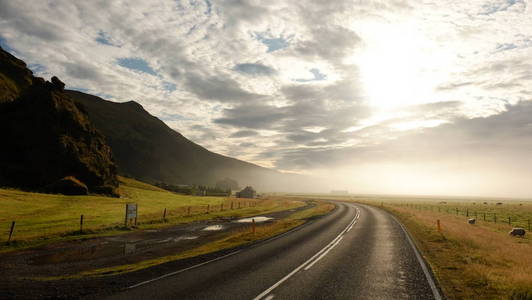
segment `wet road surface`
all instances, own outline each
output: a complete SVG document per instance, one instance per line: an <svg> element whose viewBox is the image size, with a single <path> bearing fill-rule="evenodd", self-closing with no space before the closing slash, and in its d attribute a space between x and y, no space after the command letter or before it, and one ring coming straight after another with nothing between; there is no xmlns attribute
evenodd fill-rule
<svg viewBox="0 0 532 300"><path fill-rule="evenodd" d="M401 225L388 213L373 207L350 203L338 203L338 208L330 214L296 230L272 240L239 251L226 257L185 270L178 270L168 276L138 283L132 287L110 297L109 299L293 299L439 299L439 293L425 270Z"/></svg>

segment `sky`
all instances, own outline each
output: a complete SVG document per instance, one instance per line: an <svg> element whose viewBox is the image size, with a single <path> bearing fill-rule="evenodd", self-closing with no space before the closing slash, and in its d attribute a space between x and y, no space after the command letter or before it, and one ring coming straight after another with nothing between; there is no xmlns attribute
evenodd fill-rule
<svg viewBox="0 0 532 300"><path fill-rule="evenodd" d="M320 179L323 189L346 189L353 193L458 195L512 197L532 197L532 9L525 0L459 1L442 0L326 1L163 0L153 1L38 1L0 0L0 46L26 61L35 74L47 78L56 75L71 88L119 102L135 100L151 113L188 138L212 151L285 172L304 174Z"/></svg>

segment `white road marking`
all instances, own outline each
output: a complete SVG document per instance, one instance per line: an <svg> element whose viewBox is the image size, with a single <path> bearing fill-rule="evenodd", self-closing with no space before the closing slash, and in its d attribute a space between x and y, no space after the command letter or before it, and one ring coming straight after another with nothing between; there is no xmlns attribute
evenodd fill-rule
<svg viewBox="0 0 532 300"><path fill-rule="evenodd" d="M341 238L336 241L331 247L311 263L304 268L305 271L309 270L313 265L326 255L327 255L329 251L333 249L343 238L343 236L341 236Z"/></svg>
<svg viewBox="0 0 532 300"><path fill-rule="evenodd" d="M214 262L241 252L243 250L238 250L225 255L224 255L208 261L183 269L174 272L168 273L158 277L138 283L134 285L130 286L124 289L131 289L168 277L193 269L197 268L206 264ZM283 233L264 240L261 243L272 241L280 238L295 231L300 229L302 227L298 226L288 231Z"/></svg>
<svg viewBox="0 0 532 300"><path fill-rule="evenodd" d="M275 295L271 294L264 299L265 300L270 300L274 298L274 296Z"/></svg>
<svg viewBox="0 0 532 300"><path fill-rule="evenodd" d="M359 209L355 207L357 213L350 223L328 244L309 259L285 276L280 280L257 296L252 300L258 300L262 299L269 294L276 288L295 274L300 270L309 264L313 264L318 260L321 259L320 255L325 252L331 249L342 239L344 234L346 233L351 226L355 224L359 217L360 213ZM316 261L313 260L317 258Z"/></svg>
<svg viewBox="0 0 532 300"><path fill-rule="evenodd" d="M139 283L128 287L125 289L130 289L138 287L158 280L178 274L201 266L230 256L234 255L242 251L243 250L238 250L222 256L216 258L196 265L183 269L173 272L148 280Z"/></svg>

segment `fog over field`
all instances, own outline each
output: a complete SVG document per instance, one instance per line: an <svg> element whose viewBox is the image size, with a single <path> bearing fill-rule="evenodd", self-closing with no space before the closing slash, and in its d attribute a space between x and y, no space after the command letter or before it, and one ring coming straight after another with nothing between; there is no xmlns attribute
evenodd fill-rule
<svg viewBox="0 0 532 300"><path fill-rule="evenodd" d="M180 1L16 1L0 0L0 46L27 62L36 75L49 79L54 74L69 84L67 88L80 90L117 102L133 100L188 138L212 151L285 172L304 174L315 178L307 190L312 192L346 189L354 193L421 194L532 197L532 10L527 0L419 1L333 1L251 1L230 0Z"/></svg>

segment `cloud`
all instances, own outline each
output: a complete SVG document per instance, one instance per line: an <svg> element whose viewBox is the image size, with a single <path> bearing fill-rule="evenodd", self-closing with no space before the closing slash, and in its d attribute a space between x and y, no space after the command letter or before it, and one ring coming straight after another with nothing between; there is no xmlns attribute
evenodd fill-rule
<svg viewBox="0 0 532 300"><path fill-rule="evenodd" d="M350 54L360 42L360 37L353 31L344 27L332 25L328 26L323 26L323 25L311 30L309 39L306 39L295 42L293 51L295 55L313 58L318 58L337 63L344 57Z"/></svg>
<svg viewBox="0 0 532 300"><path fill-rule="evenodd" d="M283 108L279 108L274 106L258 104L246 104L230 109L225 109L223 118L214 119L214 123L228 125L235 127L239 127L257 129L265 129L274 127L286 116L283 112Z"/></svg>
<svg viewBox="0 0 532 300"><path fill-rule="evenodd" d="M86 80L101 80L102 78L101 74L99 73L97 68L89 66L85 66L80 64L69 63L65 63L64 65L67 75L71 76L75 78Z"/></svg>
<svg viewBox="0 0 532 300"><path fill-rule="evenodd" d="M135 100L174 129L213 151L288 171L314 172L331 175L325 171L352 168L343 176L362 180L352 186L372 185L355 166L379 179L399 170L386 168L380 162L401 162L423 171L421 179L430 178L414 160L417 156L437 172L446 163L460 169L451 158L473 169L473 164L459 156L466 157L487 174L490 166L499 171L504 160L512 158L508 164L517 167L517 159L527 161L525 120L532 83L532 20L525 11L525 2L509 0L471 1L367 1L339 0L332 3L324 1L266 1L250 0L133 2L127 5L108 1L0 1L0 45L25 60L38 76L58 76L70 86L116 101ZM386 186L399 189L390 178ZM474 158L474 150L486 161ZM442 181L453 182L451 175ZM241 148L235 141L247 144Z"/></svg>
<svg viewBox="0 0 532 300"><path fill-rule="evenodd" d="M220 76L220 77L213 76L207 77L203 77L193 72L186 74L186 81L185 83L189 90L202 99L207 100L216 100L224 102L251 102L258 99L263 98L263 95L249 92L241 88L238 82L230 78Z"/></svg>
<svg viewBox="0 0 532 300"><path fill-rule="evenodd" d="M468 82L463 82L447 83L443 85L437 87L437 89L441 91L450 90L455 90L462 87L470 86L475 84L476 83L472 82L466 81Z"/></svg>
<svg viewBox="0 0 532 300"><path fill-rule="evenodd" d="M276 71L272 68L259 63L241 63L243 64L238 64L232 69L234 70L243 73L251 75L262 76L267 76L276 74Z"/></svg>
<svg viewBox="0 0 532 300"><path fill-rule="evenodd" d="M258 134L258 132L257 131L249 130L242 130L235 132L229 137L238 138L246 137L257 136Z"/></svg>

